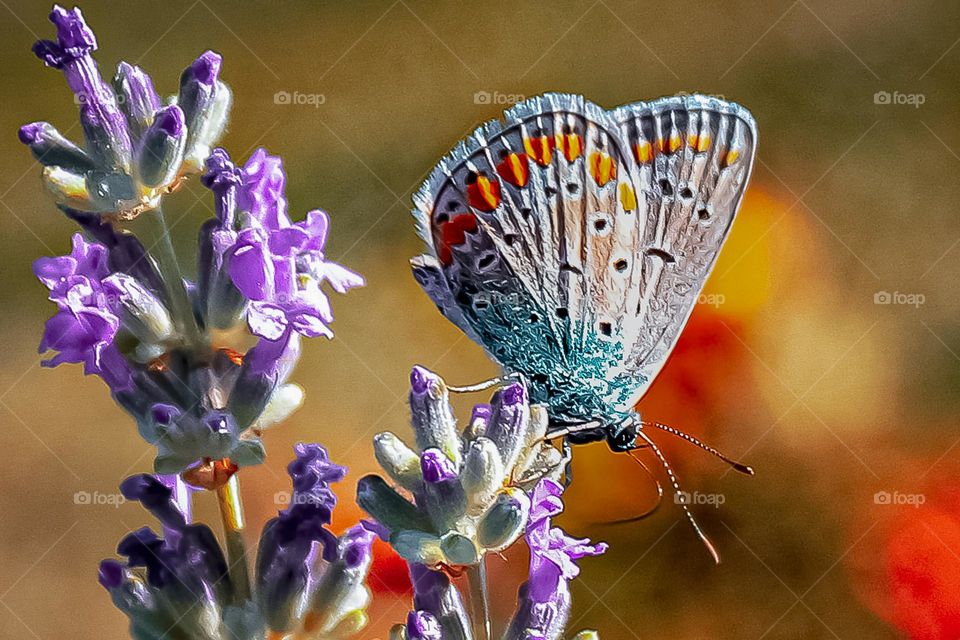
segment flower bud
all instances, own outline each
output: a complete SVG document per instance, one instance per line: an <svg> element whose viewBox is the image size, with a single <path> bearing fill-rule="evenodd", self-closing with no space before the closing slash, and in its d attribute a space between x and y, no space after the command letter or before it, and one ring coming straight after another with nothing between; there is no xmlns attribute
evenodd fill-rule
<svg viewBox="0 0 960 640"><path fill-rule="evenodd" d="M104 289L117 297L122 309L121 321L123 328L145 343L154 344L163 343L173 335L174 327L170 314L162 302L136 279L124 273L116 273L103 280Z"/></svg>
<svg viewBox="0 0 960 640"><path fill-rule="evenodd" d="M440 548L445 557L444 563L450 565L473 565L477 563L480 558L480 553L475 543L468 537L454 531L450 531L440 539Z"/></svg>
<svg viewBox="0 0 960 640"><path fill-rule="evenodd" d="M443 640L442 631L438 621L431 613L424 611L412 611L408 615L405 631L405 637L409 640Z"/></svg>
<svg viewBox="0 0 960 640"><path fill-rule="evenodd" d="M502 455L505 468L513 468L524 443L529 416L529 407L527 403L526 390L522 383L513 383L496 392L491 403L492 407L490 419L486 434L495 444Z"/></svg>
<svg viewBox="0 0 960 640"><path fill-rule="evenodd" d="M430 531L432 527L430 522L417 508L390 486L381 478L375 475L367 475L358 481L357 492L357 502L363 509L393 533L403 530Z"/></svg>
<svg viewBox="0 0 960 640"><path fill-rule="evenodd" d="M409 397L413 426L418 448L422 451L432 448L438 448L459 468L461 454L456 422L449 403L449 391L440 377L424 368L415 365L411 372L411 390Z"/></svg>
<svg viewBox="0 0 960 640"><path fill-rule="evenodd" d="M119 99L119 105L127 119L128 127L134 139L139 139L153 121L154 115L161 107L161 102L150 77L139 67L121 60L113 80L113 87Z"/></svg>
<svg viewBox="0 0 960 640"><path fill-rule="evenodd" d="M467 498L464 488L457 475L452 462L439 449L428 449L419 456L423 481L422 492L417 495L418 503L429 516L437 531L443 531L453 526L465 511Z"/></svg>
<svg viewBox="0 0 960 640"><path fill-rule="evenodd" d="M140 182L148 187L153 188L171 183L177 176L184 156L187 134L184 123L184 114L176 104L158 110L152 123L145 133L138 152L137 165L137 172Z"/></svg>
<svg viewBox="0 0 960 640"><path fill-rule="evenodd" d="M530 510L530 500L524 492L516 489L511 489L498 495L494 503L482 517L478 524L477 533L478 542L484 547L491 551L498 552L510 546L522 533Z"/></svg>
<svg viewBox="0 0 960 640"><path fill-rule="evenodd" d="M87 148L95 160L103 167L112 169L122 173L128 172L130 168L130 142L123 124L115 122L118 118L119 112L105 113L96 100L91 101L84 99L81 103L79 113L79 119L87 144ZM104 91L110 91L104 87ZM90 98L89 94L84 98ZM117 109L114 103L113 109Z"/></svg>
<svg viewBox="0 0 960 640"><path fill-rule="evenodd" d="M85 176L57 166L48 166L44 168L42 176L44 184L54 197L58 204L82 211L95 211L96 207L87 188Z"/></svg>
<svg viewBox="0 0 960 640"><path fill-rule="evenodd" d="M435 618L441 627L443 640L467 640L472 638L471 627L463 602L457 589L451 585L449 578L442 572L431 570L420 564L411 564L410 574L414 589L414 610L427 612Z"/></svg>
<svg viewBox="0 0 960 640"><path fill-rule="evenodd" d="M383 432L376 435L373 442L375 456L379 464L398 485L410 491L414 491L421 485L422 479L420 460L416 453L391 432Z"/></svg>
<svg viewBox="0 0 960 640"><path fill-rule="evenodd" d="M73 172L80 173L91 169L95 166L92 158L84 151L72 142L65 138L57 129L47 122L34 122L21 127L19 131L19 138L22 143L28 145L35 158L45 166L57 166Z"/></svg>
<svg viewBox="0 0 960 640"><path fill-rule="evenodd" d="M136 203L138 195L132 178L126 172L120 172L96 170L85 173L85 184L95 211L112 212L124 210Z"/></svg>
<svg viewBox="0 0 960 640"><path fill-rule="evenodd" d="M266 406L255 422L256 428L261 430L282 422L288 418L303 405L305 394L303 389L299 384L289 383L276 388Z"/></svg>
<svg viewBox="0 0 960 640"><path fill-rule="evenodd" d="M470 507L474 509L485 507L497 491L502 487L504 480L504 466L500 454L495 445L490 439L481 436L471 441L467 452L461 477L470 501Z"/></svg>
<svg viewBox="0 0 960 640"><path fill-rule="evenodd" d="M195 60L181 75L180 89L177 103L184 112L188 133L186 155L186 169L197 172L202 169L204 161L210 153L210 147L220 135L226 123L232 98L230 90L218 80L222 59L220 55L212 51L207 51Z"/></svg>

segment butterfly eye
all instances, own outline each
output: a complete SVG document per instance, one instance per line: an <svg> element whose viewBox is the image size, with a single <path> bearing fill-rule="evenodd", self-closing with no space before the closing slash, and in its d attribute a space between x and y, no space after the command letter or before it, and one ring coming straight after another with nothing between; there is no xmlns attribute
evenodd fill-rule
<svg viewBox="0 0 960 640"><path fill-rule="evenodd" d="M659 182L661 192L664 197L669 197L674 195L673 187L669 180L665 179L661 179Z"/></svg>
<svg viewBox="0 0 960 640"><path fill-rule="evenodd" d="M600 331L603 336L610 337L612 334L612 324L609 322L600 322L598 326Z"/></svg>
<svg viewBox="0 0 960 640"><path fill-rule="evenodd" d="M693 197L693 191L688 187L683 187L680 191L680 197L683 199L689 199Z"/></svg>
<svg viewBox="0 0 960 640"><path fill-rule="evenodd" d="M708 207L700 207L697 211L698 218L702 221L706 221L710 219L711 213Z"/></svg>
<svg viewBox="0 0 960 640"><path fill-rule="evenodd" d="M579 194L580 190L580 185L577 183L571 182L566 185L567 190L570 195L575 196Z"/></svg>
<svg viewBox="0 0 960 640"><path fill-rule="evenodd" d="M625 258L621 258L616 260L613 264L614 269L618 272L623 273L628 267L628 262Z"/></svg>

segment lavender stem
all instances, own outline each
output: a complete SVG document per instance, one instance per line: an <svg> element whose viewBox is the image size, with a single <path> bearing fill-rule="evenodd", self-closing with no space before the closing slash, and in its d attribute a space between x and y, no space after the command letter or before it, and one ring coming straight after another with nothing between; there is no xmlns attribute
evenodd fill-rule
<svg viewBox="0 0 960 640"><path fill-rule="evenodd" d="M234 474L230 478L228 482L217 489L218 504L223 524L230 578L236 591L236 600L241 603L250 598L251 590L245 543L243 539L244 519L238 476Z"/></svg>
<svg viewBox="0 0 960 640"><path fill-rule="evenodd" d="M477 565L466 569L465 573L468 584L473 632L475 640L491 640L490 608L488 595L486 562L484 556Z"/></svg>
<svg viewBox="0 0 960 640"><path fill-rule="evenodd" d="M159 205L153 210L139 216L151 220L153 245L147 249L155 253L159 271L167 286L169 302L176 325L180 328L188 344L196 346L203 343L190 299L185 286L183 277L170 232L163 212Z"/></svg>

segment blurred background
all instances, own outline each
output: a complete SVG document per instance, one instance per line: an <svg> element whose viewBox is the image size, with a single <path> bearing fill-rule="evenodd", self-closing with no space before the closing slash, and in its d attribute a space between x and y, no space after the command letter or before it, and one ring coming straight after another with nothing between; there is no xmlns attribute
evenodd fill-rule
<svg viewBox="0 0 960 640"><path fill-rule="evenodd" d="M660 438L686 489L703 497L695 513L724 556L715 567L668 494L656 515L632 525L609 524L652 506L654 486L637 464L598 445L578 449L562 527L574 534L610 542L606 556L586 560L575 584L572 629L597 627L604 638L960 638L960 331L958 325L960 126L955 80L960 72L960 4L948 2L646 2L623 0L536 2L215 2L211 0L108 2L88 0L81 7L100 40L98 59L106 76L121 58L144 66L162 93L174 93L180 70L207 47L224 54L223 78L235 91L234 119L223 144L240 160L260 145L285 158L292 215L320 206L333 214L330 257L366 275L369 285L335 301L335 340L310 342L295 379L307 389L306 405L292 420L267 435L268 464L242 475L251 531L277 512L293 442L319 439L352 471L339 488L338 528L361 517L352 500L356 479L375 469L369 438L380 429L408 434L405 393L411 364L424 364L458 384L484 379L496 371L480 350L441 317L410 276L407 260L421 250L409 217L410 196L442 154L464 135L520 98L551 90L578 92L606 106L695 90L724 96L751 108L760 126L759 155L746 201L703 297L670 362L640 407L646 416L695 434L756 468L756 478L740 477L697 449ZM29 269L34 258L67 251L73 227L49 202L16 128L42 118L79 138L75 106L61 76L32 57L30 44L52 33L45 2L1 1L0 141L0 338L3 356L0 366L0 635L9 638L124 638L126 622L96 582L96 567L125 533L149 521L137 505L81 504L78 495L112 495L123 476L150 469L151 451L97 379L82 377L79 368L40 369L36 345L52 308ZM382 638L410 607L403 565L379 547L372 584L377 596L365 638ZM211 213L211 199L195 182L164 205L183 246L192 246L199 223ZM506 618L526 568L520 551L492 561L495 613ZM213 499L199 505L200 516L216 519ZM477 397L458 400L463 414Z"/></svg>

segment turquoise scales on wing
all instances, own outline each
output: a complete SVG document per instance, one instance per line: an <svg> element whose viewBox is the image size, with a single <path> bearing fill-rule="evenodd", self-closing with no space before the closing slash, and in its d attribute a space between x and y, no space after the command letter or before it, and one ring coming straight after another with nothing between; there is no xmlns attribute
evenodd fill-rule
<svg viewBox="0 0 960 640"><path fill-rule="evenodd" d="M429 252L412 260L415 276L443 314L483 347L508 372L520 372L528 381L533 401L546 403L555 426L599 422L597 430L580 434L578 440L615 437L635 415L633 409L666 360L690 314L731 225L748 181L756 146L754 119L740 105L701 95L671 97L607 111L578 96L549 93L514 106L500 120L484 124L442 160L416 196L414 215Z"/></svg>

